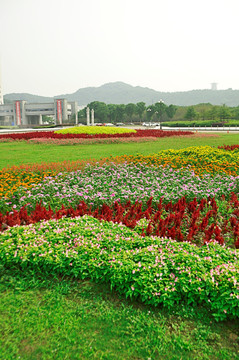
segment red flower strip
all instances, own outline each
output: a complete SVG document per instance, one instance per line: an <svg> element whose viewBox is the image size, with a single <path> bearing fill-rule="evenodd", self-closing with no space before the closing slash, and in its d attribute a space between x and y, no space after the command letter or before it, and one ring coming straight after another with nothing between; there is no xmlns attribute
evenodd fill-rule
<svg viewBox="0 0 239 360"><path fill-rule="evenodd" d="M214 240L223 245L228 236L234 240L234 246L239 249L239 200L233 192L227 206L234 209L228 220L222 220L219 215L217 206L214 198L210 198L199 201L195 199L189 202L183 197L176 203L163 204L161 199L157 206L152 207L152 196L147 203L146 209L143 209L142 203L137 202L133 204L129 201L125 204L116 202L111 206L104 204L100 207L94 209L82 200L74 210L72 207L66 208L63 206L54 212L50 207L47 210L41 203L36 205L35 209L29 214L24 206L19 211L13 210L4 215L0 213L0 230L4 231L10 226L21 225L39 222L41 220L58 219L64 216L71 217L90 215L100 220L111 221L124 224L130 228L134 228L138 226L138 221L142 219L148 220L146 227L142 229L142 235L153 235L163 237L167 236L178 241L189 241L201 245Z"/></svg>

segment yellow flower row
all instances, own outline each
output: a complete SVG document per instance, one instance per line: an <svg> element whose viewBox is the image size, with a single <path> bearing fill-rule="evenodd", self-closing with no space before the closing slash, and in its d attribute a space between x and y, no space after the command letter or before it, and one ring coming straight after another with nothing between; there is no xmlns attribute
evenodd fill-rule
<svg viewBox="0 0 239 360"><path fill-rule="evenodd" d="M49 176L49 173L41 173L41 174L30 172L25 172L15 173L10 171L8 172L0 172L0 198L3 197L8 197L14 193L20 186L27 188L29 188L36 184L40 182L45 178L43 177Z"/></svg>
<svg viewBox="0 0 239 360"><path fill-rule="evenodd" d="M96 126L82 126L78 127L73 127L60 130L57 130L53 133L64 134L86 134L90 135L101 134L117 134L132 133L136 133L136 130L132 129L114 127Z"/></svg>
<svg viewBox="0 0 239 360"><path fill-rule="evenodd" d="M134 163L144 163L149 166L151 165L156 166L169 166L173 168L184 168L190 166L194 173L201 176L206 173L217 174L225 174L235 176L239 175L239 153L230 153L220 149L212 148L208 146L202 147L190 147L185 149L177 150L169 149L171 150L163 150L156 154L145 156L140 154L136 156L128 155L119 156L114 158L109 158L109 160L119 163L125 162Z"/></svg>

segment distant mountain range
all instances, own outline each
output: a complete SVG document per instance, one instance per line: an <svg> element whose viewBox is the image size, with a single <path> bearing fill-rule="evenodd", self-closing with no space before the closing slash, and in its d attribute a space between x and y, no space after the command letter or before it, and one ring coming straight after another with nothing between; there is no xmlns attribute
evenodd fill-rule
<svg viewBox="0 0 239 360"><path fill-rule="evenodd" d="M160 92L149 88L137 86L135 87L122 82L111 82L98 87L92 87L82 88L71 94L63 94L52 97L54 98L22 93L12 93L4 95L4 101L7 103L16 100L24 100L28 102L33 102L37 103L42 102L50 102L55 98L65 98L69 101L76 101L79 106L83 106L93 101L101 101L110 104L122 104L135 103L143 101L148 105L155 103L160 100L162 100L168 105L172 104L180 106L188 106L203 103L210 103L214 105L220 105L225 104L228 106L239 106L239 90L234 90L230 89L224 90L212 90L208 89L202 90L196 90L177 92Z"/></svg>

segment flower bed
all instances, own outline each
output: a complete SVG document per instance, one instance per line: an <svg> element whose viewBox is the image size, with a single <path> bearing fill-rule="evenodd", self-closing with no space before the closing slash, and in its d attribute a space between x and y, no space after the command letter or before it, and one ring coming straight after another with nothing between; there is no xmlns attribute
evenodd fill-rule
<svg viewBox="0 0 239 360"><path fill-rule="evenodd" d="M87 133L57 133L53 131L32 132L24 133L0 134L0 139L26 140L40 138L61 139L86 138L109 138L120 137L124 138L133 137L155 137L159 138L164 137L178 136L189 135L193 135L193 132L185 131L175 131L153 130L152 129L146 130L142 130L126 131L122 133L119 129L121 128L115 128L119 131L116 133L90 133L89 129ZM84 127L79 127L80 130ZM98 126L97 129L101 129ZM109 130L111 128L105 128ZM120 130L125 130L124 128Z"/></svg>
<svg viewBox="0 0 239 360"><path fill-rule="evenodd" d="M90 214L101 219L122 222L131 227L137 226L137 221L145 217L149 221L140 232L155 235L171 237L179 241L185 240L200 244L207 242L214 239L220 243L238 247L239 243L239 219L238 200L236 195L232 196L232 192L238 193L239 177L212 175L208 174L201 178L193 173L190 169L174 170L169 167L145 167L144 165L122 164L117 165L113 164L97 164L85 166L84 170L67 173L60 173L54 177L45 177L42 181L28 189L21 185L12 195L8 194L8 201L4 196L0 201L0 223L3 229L23 222L28 223L43 219L57 218L64 215L71 216ZM149 205L149 196L152 197Z"/></svg>
<svg viewBox="0 0 239 360"><path fill-rule="evenodd" d="M223 176L231 176L236 177L239 173L239 155L232 153L228 154L225 150L218 150L208 147L195 147L179 150L162 151L157 154L146 156L141 155L133 156L127 155L100 159L102 160L74 161L70 162L66 161L59 163L51 163L28 165L3 169L0 172L0 197L11 196L19 186L28 188L42 181L46 176L55 176L61 172L69 172L84 168L88 162L95 166L96 164L113 163L117 164L126 163L138 165L142 164L147 167L153 167L158 168L167 166L173 169L179 169L186 168L202 178L207 174L220 174ZM236 189L231 189L231 184L229 189L235 191ZM209 193L205 195L215 196ZM216 155L213 153L217 151Z"/></svg>
<svg viewBox="0 0 239 360"><path fill-rule="evenodd" d="M239 149L239 145L235 144L236 145L228 145L218 146L219 149L223 149L229 151L235 151L233 150L238 151Z"/></svg>
<svg viewBox="0 0 239 360"><path fill-rule="evenodd" d="M135 232L122 225L99 221L90 217L83 217L72 219L62 219L55 221L44 222L29 226L11 228L5 232L0 234L0 257L2 265L9 267L18 267L22 273L32 270L47 276L53 274L76 277L82 279L89 278L95 281L107 281L118 291L128 297L138 298L148 304L155 306L162 304L166 307L172 309L178 302L193 305L204 304L218 321L230 317L239 317L238 301L239 297L239 253L213 243L200 248L188 243L177 243L173 240L155 237L141 237Z"/></svg>
<svg viewBox="0 0 239 360"><path fill-rule="evenodd" d="M108 138L92 138L74 139L65 139L39 138L35 138L28 140L28 142L38 144L62 145L79 145L100 144L112 144L129 143L138 142L136 143L146 142L150 142L155 141L158 139L155 137L132 137L122 138L116 137L114 138L110 137Z"/></svg>
<svg viewBox="0 0 239 360"><path fill-rule="evenodd" d="M119 134L136 133L136 130L127 128L112 127L108 127L102 126L103 127L95 126L81 126L79 127L74 127L66 128L54 131L54 134L62 134L66 135L69 134L86 134L91 135L106 134L108 135Z"/></svg>
<svg viewBox="0 0 239 360"><path fill-rule="evenodd" d="M29 209L32 209L35 205L41 201L44 206L50 205L53 209L60 208L62 205L75 207L82 199L95 208L100 205L106 204L111 205L116 201L124 203L131 199L132 202L141 201L144 205L148 201L149 197L153 197L155 205L162 196L164 202L177 201L184 196L189 200L207 198L208 196L219 198L223 195L228 199L232 191L238 193L239 187L239 177L217 175L213 176L208 174L201 178L197 176L189 169L173 170L172 168L160 166L156 167L146 167L141 164L113 164L93 165L87 165L83 170L67 173L60 173L53 177L45 177L42 182L35 185L28 189L23 185L9 197L9 201L5 204L5 198L0 199L0 210L6 205L5 209L10 211L9 204L11 208L14 204L17 209L27 204Z"/></svg>
<svg viewBox="0 0 239 360"><path fill-rule="evenodd" d="M79 161L65 161L58 163L49 163L37 164L14 166L10 168L7 168L0 170L0 198L9 198L20 187L30 188L35 185L43 181L43 179L49 176L55 176L61 172L69 172L84 168L88 164L102 163L105 161L93 160L81 160Z"/></svg>
<svg viewBox="0 0 239 360"><path fill-rule="evenodd" d="M18 225L35 223L42 220L57 219L64 217L74 217L78 216L89 215L100 220L111 221L117 223L121 223L133 229L143 236L147 235L171 238L180 242L185 241L199 245L204 245L214 240L221 245L225 245L239 249L239 202L238 198L235 194L231 194L230 200L226 202L224 196L217 201L213 198L203 199L200 201L195 200L187 202L184 196L174 204L171 202L164 204L161 198L158 204L154 207L152 206L153 198L148 199L145 208L140 201L132 204L129 200L125 205L117 202L110 206L104 203L93 210L91 206L83 201L80 201L76 207L65 207L63 204L60 209L53 210L50 206L46 207L41 204L36 204L35 208L30 210L24 206L17 210L13 207L12 211L8 212L4 215L0 213L0 232L10 227Z"/></svg>
<svg viewBox="0 0 239 360"><path fill-rule="evenodd" d="M178 150L163 150L156 154L144 156L139 154L138 156L128 155L118 156L113 159L115 163L122 163L126 162L135 164L142 163L146 165L152 165L157 166L161 165L165 166L168 165L173 168L183 168L190 166L194 173L201 176L206 173L217 174L239 175L239 152L228 152L222 149L216 149L209 146L200 146L198 147L190 147Z"/></svg>
<svg viewBox="0 0 239 360"><path fill-rule="evenodd" d="M107 281L120 292L126 296L134 297L152 305L162 304L169 308L183 302L195 306L201 304L207 307L218 320L239 316L239 213L238 186L239 182L238 157L237 153L206 147L185 149L178 151L166 151L147 157L140 156L133 157L127 156L92 162L88 165L84 162L27 166L3 170L0 174L2 196L0 200L0 257L2 265L9 268L16 267L23 271L30 271L92 279L98 281ZM188 167L187 159L194 161L192 166ZM10 188L15 180L15 187L11 193ZM139 162L146 158L145 165ZM171 162L177 169L172 169ZM197 165L200 170L196 175Z"/></svg>

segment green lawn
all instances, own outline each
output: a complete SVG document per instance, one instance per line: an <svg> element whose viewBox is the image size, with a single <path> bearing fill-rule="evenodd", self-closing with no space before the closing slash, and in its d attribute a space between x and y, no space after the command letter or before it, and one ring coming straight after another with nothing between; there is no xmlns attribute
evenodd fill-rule
<svg viewBox="0 0 239 360"><path fill-rule="evenodd" d="M190 146L200 146L207 145L216 146L225 144L229 145L239 143L239 134L219 134L217 137L177 137L161 138L154 142L137 143L107 144L81 145L76 145L72 146L68 145L62 146L52 145L32 144L25 142L20 142L0 143L0 168L16 165L49 162L55 162L67 160L73 161L76 160L93 158L98 159L104 157L114 156L126 154L135 154L139 153L145 155L155 153L161 150L170 148L177 149L184 148Z"/></svg>
<svg viewBox="0 0 239 360"><path fill-rule="evenodd" d="M98 359L120 360L127 359L131 360L148 359L189 359L205 359L226 360L239 358L238 335L238 323L234 322L217 323L202 309L198 309L197 313L183 307L177 309L173 312L169 313L159 308L151 308L138 303L128 301L113 292L105 285L92 283L88 281L81 281L65 279L43 279L29 275L26 279L17 273L5 271L2 275L0 286L0 347L1 351L0 359L58 359Z"/></svg>

